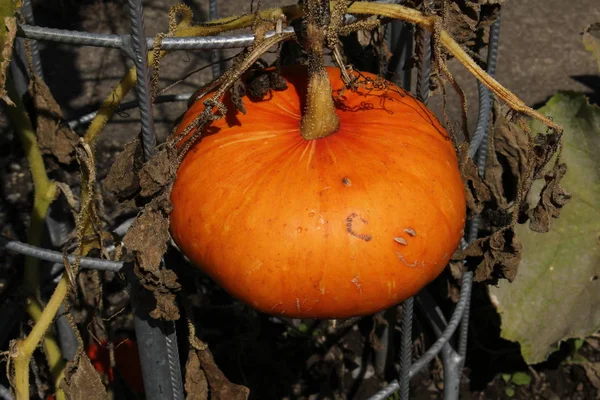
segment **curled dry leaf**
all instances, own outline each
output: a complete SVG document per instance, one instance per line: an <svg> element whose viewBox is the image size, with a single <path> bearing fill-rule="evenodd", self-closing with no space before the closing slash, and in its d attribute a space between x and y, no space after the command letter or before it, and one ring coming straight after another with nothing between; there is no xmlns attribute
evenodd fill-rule
<svg viewBox="0 0 600 400"><path fill-rule="evenodd" d="M152 197L171 185L175 178L178 164L177 157L177 152L175 148L171 146L165 146L156 153L149 161L145 163L139 171L139 182L141 189L140 194L144 197Z"/></svg>
<svg viewBox="0 0 600 400"><path fill-rule="evenodd" d="M284 90L288 88L285 79L275 70L254 70L256 71L251 71L246 79L246 88L249 97L253 100L261 100L272 90Z"/></svg>
<svg viewBox="0 0 600 400"><path fill-rule="evenodd" d="M15 105L8 95L5 89L8 68L10 64L13 49L13 45L17 29L16 18L14 17L15 11L21 7L22 1L17 1L10 0L6 1L0 2L0 99L4 101L10 106L14 106Z"/></svg>
<svg viewBox="0 0 600 400"><path fill-rule="evenodd" d="M505 117L506 109L501 107L495 107L494 112L495 119L493 129L493 139L489 141L488 161L488 165L486 169L486 182L499 206L506 209L516 198L516 188L519 182L526 178L528 165L527 153L530 146L529 135L517 125L511 122Z"/></svg>
<svg viewBox="0 0 600 400"><path fill-rule="evenodd" d="M109 191L115 194L118 198L122 200L130 198L138 192L140 188L140 183L137 171L139 171L143 163L143 154L140 141L136 139L125 145L124 149L117 156L114 163L111 166L108 174L103 183L105 188Z"/></svg>
<svg viewBox="0 0 600 400"><path fill-rule="evenodd" d="M108 399L108 395L99 375L92 365L90 360L85 353L80 353L75 362L69 363L65 377L61 382L61 386L69 399L104 400Z"/></svg>
<svg viewBox="0 0 600 400"><path fill-rule="evenodd" d="M153 294L156 304L154 308L150 313L150 317L158 319L175 320L179 319L179 310L175 302L175 292L180 289L176 274L171 270L165 268L161 261L167 247L167 243L170 239L168 214L170 210L170 201L165 193L150 202L134 222L123 239L126 248L135 255L134 271L142 286Z"/></svg>
<svg viewBox="0 0 600 400"><path fill-rule="evenodd" d="M43 153L53 155L61 164L69 164L73 161L75 154L75 148L79 141L79 137L69 126L65 121L62 111L60 107L53 97L50 90L44 81L35 74L30 84L29 90L36 112L36 134L39 146Z"/></svg>
<svg viewBox="0 0 600 400"><path fill-rule="evenodd" d="M477 35L481 28L489 27L497 18L504 0L456 0L450 2L446 24L452 36L461 44L475 49L479 49L483 43L480 42L487 35Z"/></svg>
<svg viewBox="0 0 600 400"><path fill-rule="evenodd" d="M233 383L229 381L215 363L212 355L208 349L204 350L197 350L191 349L188 356L188 361L186 365L186 370L185 387L188 395L187 399L202 400L206 399L215 400L247 400L250 392L248 388ZM198 392L192 392L192 390L198 390Z"/></svg>
<svg viewBox="0 0 600 400"><path fill-rule="evenodd" d="M469 154L468 143L463 143L459 148L459 160L461 173L465 187L467 203L467 206L473 215L478 215L483 211L485 204L492 199L490 190L485 182L481 178L475 165Z"/></svg>
<svg viewBox="0 0 600 400"><path fill-rule="evenodd" d="M209 394L208 383L205 372L202 370L199 358L195 349L191 349L188 355L188 359L185 368L185 390L187 394L186 400L209 400Z"/></svg>
<svg viewBox="0 0 600 400"><path fill-rule="evenodd" d="M529 225L531 230L542 233L550 231L552 220L558 218L562 207L566 205L571 196L560 184L561 179L565 176L567 169L566 164L562 163L556 163L551 173L548 174L544 177L546 182L540 193L540 199L535 208L531 210L528 214L530 221Z"/></svg>
<svg viewBox="0 0 600 400"><path fill-rule="evenodd" d="M495 232L487 237L478 239L471 243L466 249L457 251L453 256L453 260L465 260L469 269L474 270L474 280L477 282L488 281L493 282L505 278L512 282L516 276L517 270L521 259L522 247L515 234L513 227L507 226Z"/></svg>

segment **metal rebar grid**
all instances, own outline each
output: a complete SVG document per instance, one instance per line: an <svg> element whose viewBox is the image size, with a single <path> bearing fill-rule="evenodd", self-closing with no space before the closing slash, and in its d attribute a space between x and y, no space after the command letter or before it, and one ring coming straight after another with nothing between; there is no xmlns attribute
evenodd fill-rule
<svg viewBox="0 0 600 400"><path fill-rule="evenodd" d="M444 393L444 400L458 399L458 387L466 350L469 302L471 293L472 273L466 273L463 278L460 298L450 319L447 323L435 305L422 300L423 294L416 297L418 304L430 318L439 337L432 347L418 360L412 363L411 341L412 337L412 298L405 302L402 324L401 373L398 379L373 396L372 400L383 399L400 389L400 398L408 400L410 379L438 354L442 355L446 380L453 380L445 383L450 389ZM138 106L142 109L146 107L145 112L140 112L144 146L144 154L148 157L152 154L154 147L152 108L148 84L147 48L154 46L154 38L145 37L143 27L143 12L140 0L129 0L131 15L132 35L111 35L53 29L35 26L29 0L25 0L24 14L27 24L20 25L18 34L23 38L36 40L120 49L134 60L138 71L138 101L122 104L121 110ZM142 363L145 384L149 382L146 392L148 399L171 398L183 398L180 370L174 325L170 323L160 326L142 316L136 316L136 329L141 353L147 353ZM162 48L169 50L218 49L247 47L253 42L253 35L226 36L209 37L163 38ZM487 137L491 104L491 95L484 86L479 83L480 95L480 110L476 132L471 143L472 157L476 156L479 170L482 175L485 166ZM1 236L0 247L9 250L57 263L63 263L63 253L39 248ZM81 261L81 267L117 271L122 268L123 263L84 257ZM490 30L490 47L488 57L488 72L494 75L499 29L499 19ZM417 88L418 96L426 102L428 98L429 61L423 64L421 85ZM41 75L41 62L36 45L32 50L34 73ZM187 99L188 95L158 96L157 101L178 101ZM71 127L89 122L96 113L90 113L72 122ZM459 325L458 352L454 351L449 342ZM473 240L477 234L477 225L470 224L468 240ZM422 44L429 49L428 35ZM347 16L346 21L351 23L353 16ZM139 78L146 72L146 80ZM75 257L68 255L69 260L73 261ZM166 368L157 366L165 364Z"/></svg>

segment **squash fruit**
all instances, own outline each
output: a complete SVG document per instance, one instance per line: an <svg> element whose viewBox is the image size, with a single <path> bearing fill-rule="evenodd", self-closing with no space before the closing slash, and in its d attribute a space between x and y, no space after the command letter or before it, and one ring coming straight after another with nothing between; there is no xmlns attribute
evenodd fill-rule
<svg viewBox="0 0 600 400"><path fill-rule="evenodd" d="M224 118L213 122L181 161L172 191L171 233L174 240L186 256L233 296L266 313L298 318L341 318L373 313L398 303L415 294L442 272L462 237L466 210L464 188L453 143L433 113L422 103L403 90L368 73L354 73L363 84L356 90L345 89L339 68L327 68L340 128L329 136L313 140L305 140L298 131L306 100L307 68L296 66L281 69L288 89L270 91L264 99L257 101L244 97L245 114L236 110L228 94L223 100L228 110ZM203 97L190 107L178 125L179 134L204 110Z"/></svg>

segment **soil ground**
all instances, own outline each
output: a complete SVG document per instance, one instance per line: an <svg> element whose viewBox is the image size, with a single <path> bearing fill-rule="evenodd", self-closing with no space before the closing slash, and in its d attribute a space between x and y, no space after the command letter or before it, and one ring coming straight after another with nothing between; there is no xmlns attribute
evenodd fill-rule
<svg viewBox="0 0 600 400"><path fill-rule="evenodd" d="M600 7L597 0L507 0L503 11L497 79L530 105L540 105L558 90L586 91L596 101L600 96L600 78L597 64L581 45L581 33L588 24L600 21ZM254 399L303 398L293 393L325 393L340 382L333 383L322 377L332 375L333 366L325 356L320 358L303 335L279 343L283 328L262 317L251 321L239 316L236 306L215 289L212 303L219 312L205 311L197 315L219 366L232 381L250 386ZM476 287L472 312L468 358L461 385L461 397L467 399L596 399L600 392L588 378L569 342L546 363L529 370L520 357L518 346L498 338L499 320L482 287ZM118 50L50 44L42 44L42 55L45 79L69 120L96 109L131 64ZM103 33L128 33L128 7L124 1L98 1L53 0L33 2L38 25ZM4 142L10 135L3 135L2 187L4 200L0 206L0 221L3 233L23 239L30 202L27 168L20 158L18 146ZM139 132L139 119L136 109L119 114L111 121L99 146L99 165L104 174L118 151ZM161 89L176 82L189 73L207 65L210 53L186 52L170 56L161 64ZM413 380L411 389L415 399L442 399L443 382L439 359ZM146 29L149 35L168 30L167 11L176 1L144 1ZM357 350L372 327L364 321L344 335L345 346L352 355L351 360L342 355L343 362L351 371L361 357ZM167 136L174 121L185 109L185 102L156 105L156 127L159 138ZM469 98L469 123L472 128L476 117L476 83L463 69L452 60L449 66ZM210 80L210 67L194 74L165 93L189 93ZM22 261L18 258L3 254L0 281L0 296L13 289L18 276L5 267ZM381 380L375 375L357 386L347 381L349 398L364 399L381 386ZM222 16L249 12L250 0L222 1L218 4ZM426 322L416 321L416 354L431 344L432 337ZM600 362L600 347L598 339L590 339L578 352L591 361ZM197 20L207 20L207 1L189 0ZM534 378L529 384L518 385L506 380L516 371L524 371ZM124 300L119 286L106 291L113 296L114 308ZM458 101L450 94L449 111L452 116L458 116ZM0 350L6 350L7 338L0 336ZM439 98L433 98L431 106L439 111ZM262 1L262 7L277 4L274 0ZM132 325L123 322L119 329L130 330ZM224 51L223 58L232 55L233 51ZM305 380L297 381L298 374Z"/></svg>

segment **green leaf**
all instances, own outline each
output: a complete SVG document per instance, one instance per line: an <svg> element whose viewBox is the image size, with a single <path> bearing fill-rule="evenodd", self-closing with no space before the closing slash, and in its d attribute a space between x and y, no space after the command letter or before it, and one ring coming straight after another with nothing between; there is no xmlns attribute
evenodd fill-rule
<svg viewBox="0 0 600 400"><path fill-rule="evenodd" d="M583 35L583 42L585 49L592 53L598 64L599 69L600 71L600 23L594 23L586 28Z"/></svg>
<svg viewBox="0 0 600 400"><path fill-rule="evenodd" d="M530 384L532 379L530 375L528 373L524 372L517 372L513 374L511 378L511 382L516 385L528 385Z"/></svg>
<svg viewBox="0 0 600 400"><path fill-rule="evenodd" d="M561 92L552 97L540 111L565 128L562 160L569 168L561 183L572 195L571 201L563 208L560 218L554 220L551 231L547 233L537 233L529 230L527 225L518 226L516 232L523 245L523 256L518 275L512 284L502 280L497 287L490 287L490 296L501 314L502 320L501 334L503 338L520 343L523 357L528 364L543 362L559 342L572 338L583 338L600 329L600 240L600 108L589 104L583 94ZM545 128L537 123L533 123L533 132L544 132ZM536 198L528 199L535 204ZM541 188L537 185L537 193Z"/></svg>
<svg viewBox="0 0 600 400"><path fill-rule="evenodd" d="M513 397L515 394L515 389L513 387L509 386L505 388L505 394L509 397Z"/></svg>

